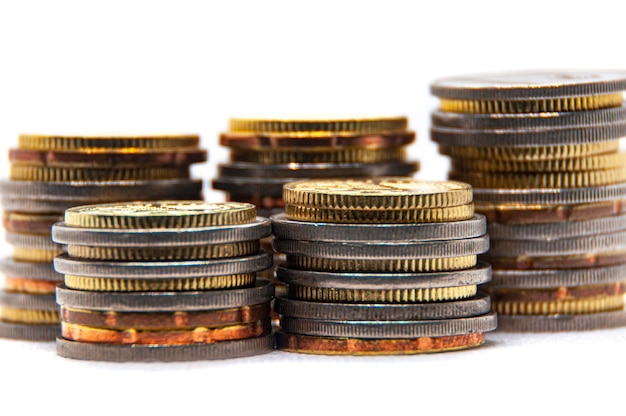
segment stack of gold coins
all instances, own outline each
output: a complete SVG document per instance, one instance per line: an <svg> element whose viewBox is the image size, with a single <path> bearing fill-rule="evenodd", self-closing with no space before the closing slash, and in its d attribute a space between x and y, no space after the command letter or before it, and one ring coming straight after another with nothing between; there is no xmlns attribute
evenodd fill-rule
<svg viewBox="0 0 626 416"><path fill-rule="evenodd" d="M484 288L492 297L493 309L499 313L499 329L506 331L543 332L584 330L625 326L624 297L626 281L626 154L619 152L620 138L626 135L626 113L622 93L626 88L626 71L527 71L448 78L435 81L431 86L432 93L440 99L440 108L432 114L431 138L439 144L440 153L451 157L450 179L462 180L473 185L476 210L488 217L491 249L484 259L493 265L493 280Z"/></svg>
<svg viewBox="0 0 626 416"><path fill-rule="evenodd" d="M89 205L71 208L65 211L64 221L52 226L53 241L67 246L67 253L56 257L54 263L55 270L64 275L64 283L57 288L57 301L61 308L61 334L57 341L57 354L68 358L107 361L182 361L224 359L265 353L273 350L274 342L270 316L270 301L274 292L273 282L256 278L256 273L272 266L272 254L259 249L261 239L271 234L271 224L268 218L257 217L255 206L244 203L210 203L199 201L156 201Z"/></svg>
<svg viewBox="0 0 626 416"><path fill-rule="evenodd" d="M10 179L0 182L0 203L3 209L3 222L8 243L14 247L13 257L0 260L0 271L5 277L3 290L0 294L0 337L54 342L59 328L58 306L54 303L54 288L63 278L52 269L52 258L63 252L64 246L51 242L50 225L62 220L65 209L78 205L118 201L162 199L202 199L202 181L190 179L189 165L207 160L207 151L199 148L199 137L195 135L157 136L85 136L20 135L18 147L9 151Z"/></svg>
<svg viewBox="0 0 626 416"><path fill-rule="evenodd" d="M287 295L276 295L274 308L280 317L280 329L277 334L277 348L287 351L318 354L379 355L447 351L477 347L485 342L485 333L496 327L496 314L490 311L490 297L477 291L477 286L491 280L491 267L487 264L477 262L477 255L486 252L489 244L484 216L474 214L471 186L458 182L431 182L399 177L386 177L377 179L311 180L287 184L284 188L285 213L271 216L275 250L286 254L286 263L276 267L277 279L287 284Z"/></svg>

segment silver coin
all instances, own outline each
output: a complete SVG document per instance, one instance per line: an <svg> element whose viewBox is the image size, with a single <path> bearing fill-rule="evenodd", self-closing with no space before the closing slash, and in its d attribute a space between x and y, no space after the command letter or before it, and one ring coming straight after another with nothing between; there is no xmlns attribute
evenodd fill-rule
<svg viewBox="0 0 626 416"><path fill-rule="evenodd" d="M14 199L0 198L0 205L4 211L39 214L56 214L63 215L64 211L72 207L79 205L84 205L82 203L75 201L42 201L27 199ZM83 202L85 204L89 204L89 202Z"/></svg>
<svg viewBox="0 0 626 416"><path fill-rule="evenodd" d="M319 288L377 290L408 289L423 289L477 285L487 283L491 278L492 271L490 265L480 261L476 267L469 269L455 271L412 273L334 273L292 269L282 265L276 267L275 272L277 280L292 286L302 286Z"/></svg>
<svg viewBox="0 0 626 416"><path fill-rule="evenodd" d="M437 337L463 335L493 331L497 325L497 315L492 312L479 316L437 320L409 321L337 321L322 319L309 319L281 316L280 321L280 328L285 332L304 335L330 337L353 338L400 339L408 339L424 337Z"/></svg>
<svg viewBox="0 0 626 416"><path fill-rule="evenodd" d="M579 237L536 240L492 240L489 255L509 257L514 256L542 256L565 255L586 254L617 251L626 249L626 232L622 231L608 234L581 236Z"/></svg>
<svg viewBox="0 0 626 416"><path fill-rule="evenodd" d="M23 293L15 293L3 291L0 291L0 307L5 307L18 309L50 311L58 311L58 307L55 301L55 295L38 295Z"/></svg>
<svg viewBox="0 0 626 416"><path fill-rule="evenodd" d="M597 267L574 269L553 269L531 270L492 270L492 280L488 283L488 287L494 289L506 288L517 289L542 289L546 288L569 287L596 285L626 281L626 263L614 266Z"/></svg>
<svg viewBox="0 0 626 416"><path fill-rule="evenodd" d="M507 114L495 113L491 114L457 113L438 111L432 111L431 116L432 126L469 130L490 130L494 129L505 130L557 129L570 127L593 126L617 123L626 121L626 106L616 108L610 108L598 110L563 112L537 113L517 113Z"/></svg>
<svg viewBox="0 0 626 416"><path fill-rule="evenodd" d="M555 146L598 143L617 140L626 135L626 121L596 126L581 126L556 129L500 130L478 130L456 129L434 126L430 128L430 135L432 140L442 146L469 147L508 147L515 148L545 146Z"/></svg>
<svg viewBox="0 0 626 416"><path fill-rule="evenodd" d="M261 178L239 177L218 177L212 181L212 188L223 191L228 192L231 196L230 200L236 200L238 196L263 196L277 198L282 198L282 188L287 183L302 180L302 178Z"/></svg>
<svg viewBox="0 0 626 416"><path fill-rule="evenodd" d="M55 257L53 265L58 273L88 277L138 279L167 279L222 276L236 274L252 273L271 268L273 258L272 253L263 250L258 254L233 258L196 261L142 262L95 261L73 258L66 254Z"/></svg>
<svg viewBox="0 0 626 416"><path fill-rule="evenodd" d="M63 274L57 273L54 269L52 263L35 263L31 262L17 261L9 257L0 259L0 273L7 277L51 281L63 281L64 277Z"/></svg>
<svg viewBox="0 0 626 416"><path fill-rule="evenodd" d="M26 324L12 323L0 321L0 338L13 339L17 340L43 342L53 342L60 334L60 329L59 325L44 325Z"/></svg>
<svg viewBox="0 0 626 416"><path fill-rule="evenodd" d="M361 259L398 259L455 257L475 255L486 252L489 248L489 238L487 234L479 237L455 240L432 241L422 242L395 242L383 241L361 242L328 242L293 240L273 239L274 250L278 252L293 255L322 258Z"/></svg>
<svg viewBox="0 0 626 416"><path fill-rule="evenodd" d="M123 201L132 198L141 198L141 200L176 199L185 199L190 196L196 196L198 200L202 191L203 181L194 179L172 179L168 180L122 181L83 181L61 182L24 181L4 180L0 181L0 193L5 199L14 200L59 201L67 202L76 201L75 206L86 202L93 203L100 202Z"/></svg>
<svg viewBox="0 0 626 416"><path fill-rule="evenodd" d="M534 70L530 71L510 71L506 72L477 74L442 78L432 82L430 88L432 94L438 97L443 98L470 100L509 100L542 99L596 95L616 93L626 89L626 72L614 70L589 71L585 70Z"/></svg>
<svg viewBox="0 0 626 416"><path fill-rule="evenodd" d="M622 310L615 311L576 315L504 315L500 314L498 317L499 322L498 327L498 331L507 332L533 332L538 333L547 332L551 333L558 332L584 331L622 327L626 326L626 311Z"/></svg>
<svg viewBox="0 0 626 416"><path fill-rule="evenodd" d="M282 213L271 217L273 235L279 239L336 242L413 241L450 240L473 238L486 235L486 218L480 214L475 214L471 220L436 223L402 224L352 224L308 222L291 220Z"/></svg>
<svg viewBox="0 0 626 416"><path fill-rule="evenodd" d="M59 250L63 249L63 245L55 244L51 239L49 235L41 235L9 232L5 232L5 239L7 243L15 247L25 248L39 250Z"/></svg>
<svg viewBox="0 0 626 416"><path fill-rule="evenodd" d="M263 178L324 178L374 176L407 176L419 171L419 162L409 161L391 161L387 162L365 163L304 163L272 164L268 165L255 163L241 162L233 162L218 165L218 177L240 177Z"/></svg>
<svg viewBox="0 0 626 416"><path fill-rule="evenodd" d="M169 345L133 345L94 343L71 341L58 337L56 341L57 353L61 357L74 359L113 362L166 362L189 361L216 360L254 356L272 352L274 348L274 333L263 336L235 341L222 341L205 344Z"/></svg>
<svg viewBox="0 0 626 416"><path fill-rule="evenodd" d="M585 204L612 201L626 200L626 182L612 185L594 187L578 188L552 188L530 189L497 189L473 188L473 198L475 204L486 203L497 205L562 205Z"/></svg>
<svg viewBox="0 0 626 416"><path fill-rule="evenodd" d="M532 240L545 239L558 239L570 237L578 237L611 233L618 231L626 230L626 214L580 221L570 221L554 223L530 224L507 224L493 223L489 224L488 229L489 236L493 240L519 240L528 239Z"/></svg>
<svg viewBox="0 0 626 416"><path fill-rule="evenodd" d="M422 304L360 304L313 302L299 300L278 296L274 299L274 311L281 315L299 318L314 319L324 319L338 321L408 321L455 318L483 315L490 311L490 296L481 293L473 298L459 301L441 302L434 302Z"/></svg>
<svg viewBox="0 0 626 416"><path fill-rule="evenodd" d="M271 235L271 223L269 219L257 217L255 222L248 224L176 229L146 229L140 230L106 229L94 229L68 226L65 222L56 223L52 227L52 240L62 244L103 247L176 247L227 243L257 240Z"/></svg>

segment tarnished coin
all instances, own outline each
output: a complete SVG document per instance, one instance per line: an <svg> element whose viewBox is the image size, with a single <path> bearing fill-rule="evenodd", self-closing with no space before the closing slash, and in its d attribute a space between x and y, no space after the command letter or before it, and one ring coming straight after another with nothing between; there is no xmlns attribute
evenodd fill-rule
<svg viewBox="0 0 626 416"><path fill-rule="evenodd" d="M478 237L454 240L430 241L423 242L419 241L409 242L400 241L342 242L330 242L312 241L273 239L274 250L278 252L292 255L323 258L360 259L404 259L425 258L458 257L481 254L486 252L489 248L489 235L485 235Z"/></svg>
<svg viewBox="0 0 626 416"><path fill-rule="evenodd" d="M620 215L626 212L626 201L618 200L610 202L605 202L586 204L560 205L524 205L520 204L492 205L480 203L480 205L476 205L476 211L486 216L489 223L514 224L541 224L574 221L582 221L602 218L610 216Z"/></svg>
<svg viewBox="0 0 626 416"><path fill-rule="evenodd" d="M297 221L288 219L285 214L279 214L271 217L273 235L281 239L315 241L342 242L409 241L451 240L478 237L486 234L486 221L484 216L476 213L470 220L438 223L396 224L378 224L374 225L354 223L350 224Z"/></svg>
<svg viewBox="0 0 626 416"><path fill-rule="evenodd" d="M63 150L128 149L168 149L195 148L199 146L200 136L192 134L168 135L53 135L31 134L20 134L18 138L18 148L23 149L46 150Z"/></svg>
<svg viewBox="0 0 626 416"><path fill-rule="evenodd" d="M521 239L517 240L497 239L492 239L489 251L489 256L503 256L507 257L518 256L545 256L568 255L598 253L603 253L626 250L626 231L619 231L610 233L575 236L563 238L559 236L542 239Z"/></svg>
<svg viewBox="0 0 626 416"><path fill-rule="evenodd" d="M523 270L538 269L569 269L597 267L611 266L626 263L626 250L621 250L615 251L609 251L589 252L580 254L558 255L539 255L535 256L525 255L510 257L499 255L494 256L490 255L482 255L481 258L490 263L496 269L519 269Z"/></svg>
<svg viewBox="0 0 626 416"><path fill-rule="evenodd" d="M490 298L486 294L480 293L473 298L463 300L437 303L409 304L382 304L332 303L303 301L282 296L277 296L274 300L274 309L278 314L293 317L311 319L318 319L322 316L326 319L338 321L408 321L455 318L482 315L490 311Z"/></svg>
<svg viewBox="0 0 626 416"><path fill-rule="evenodd" d="M13 323L0 321L0 338L15 339L28 341L53 342L60 333L60 329L58 323L51 325L39 325L33 324Z"/></svg>
<svg viewBox="0 0 626 416"><path fill-rule="evenodd" d="M53 224L63 219L63 215L55 214L33 214L18 212L9 212L5 211L3 214L3 224L7 232L27 234L49 234Z"/></svg>
<svg viewBox="0 0 626 416"><path fill-rule="evenodd" d="M166 248L230 243L257 240L267 237L271 234L271 222L268 218L258 217L253 222L242 224L187 228L165 229L108 229L71 227L62 222L54 224L51 230L53 240L61 244L102 247L149 247L153 248L162 247Z"/></svg>
<svg viewBox="0 0 626 416"><path fill-rule="evenodd" d="M71 289L62 284L56 288L56 300L59 305L70 308L122 312L150 312L203 311L242 307L270 301L274 294L274 283L266 279L258 278L253 286L245 288L222 290L187 292L147 292L125 293L91 292Z"/></svg>
<svg viewBox="0 0 626 416"><path fill-rule="evenodd" d="M301 256L287 255L285 260L289 266L297 269L336 272L369 272L414 273L446 271L461 270L474 267L477 263L477 255L446 258L393 259L377 259L373 260L365 259L339 259L321 258Z"/></svg>
<svg viewBox="0 0 626 416"><path fill-rule="evenodd" d="M362 147L335 148L331 147L325 148L303 148L299 147L285 148L276 148L268 150L256 149L257 150L234 148L230 150L230 160L233 162L243 162L274 165L275 164L298 163L351 163L366 164L380 162L396 161L405 160L407 156L407 146L399 146L397 147L384 147L380 148Z"/></svg>
<svg viewBox="0 0 626 416"><path fill-rule="evenodd" d="M381 210L400 210L450 207L470 204L472 200L472 187L465 183L450 181L422 181L405 177L381 177L383 178L334 180L313 180L290 183L284 187L283 198L286 204L311 208L336 209Z"/></svg>
<svg viewBox="0 0 626 416"><path fill-rule="evenodd" d="M305 135L322 133L369 133L402 132L407 130L408 124L408 118L401 116L399 117L357 118L335 119L265 119L243 118L233 118L229 120L229 131L239 133L274 133L290 135Z"/></svg>
<svg viewBox="0 0 626 416"><path fill-rule="evenodd" d="M26 279L44 280L45 281L59 282L63 280L63 274L57 273L54 269L51 263L39 263L23 262L17 261L9 257L0 259L0 273L6 277Z"/></svg>
<svg viewBox="0 0 626 416"><path fill-rule="evenodd" d="M626 326L626 313L623 309L615 311L587 314L572 315L564 314L558 314L542 316L508 315L499 315L498 320L498 331L505 332L558 332L581 331L615 328Z"/></svg>
<svg viewBox="0 0 626 416"><path fill-rule="evenodd" d="M272 252L262 251L258 254L239 258L196 261L150 262L126 262L92 261L81 259L75 259L65 254L58 256L54 259L54 267L57 272L69 275L102 278L142 279L173 279L232 275L246 273L253 273L272 267Z"/></svg>
<svg viewBox="0 0 626 416"><path fill-rule="evenodd" d="M152 166L144 167L104 168L74 168L21 165L14 165L12 164L10 168L10 180L23 181L36 181L57 182L80 181L113 181L156 180L183 178L189 177L189 170L188 166L182 167Z"/></svg>
<svg viewBox="0 0 626 416"><path fill-rule="evenodd" d="M302 353L330 355L398 355L439 352L462 350L479 346L485 343L485 333L475 333L463 335L440 337L425 337L410 339L392 339L336 338L311 336L278 332L276 336L277 348L284 351Z"/></svg>
<svg viewBox="0 0 626 416"><path fill-rule="evenodd" d="M201 201L153 201L151 202L130 202L81 206L68 209L65 213L65 223L71 227L130 229L161 228L188 228L252 223L256 217L255 207L249 204L233 202L221 203L212 203Z"/></svg>
<svg viewBox="0 0 626 416"><path fill-rule="evenodd" d="M509 288L510 289L533 289L567 287L578 286L595 285L620 282L625 280L626 272L626 264L618 264L618 265L606 267L597 267L573 269L526 270L493 270L492 275L492 280L488 283L487 287L491 289Z"/></svg>
<svg viewBox="0 0 626 416"><path fill-rule="evenodd" d="M489 237L493 240L538 240L542 239L551 240L555 240L565 238L574 238L593 235L606 234L626 230L626 214L616 215L579 221L569 221L546 223L524 224L511 224L491 223L488 228L489 232Z"/></svg>
<svg viewBox="0 0 626 416"><path fill-rule="evenodd" d="M277 149L297 147L302 148L332 148L336 149L358 147L383 148L407 146L413 143L416 137L415 132L380 133L331 133L307 134L298 134L294 135L274 133L255 134L243 133L222 133L219 138L219 143L223 146L233 148L258 150L267 149Z"/></svg>
<svg viewBox="0 0 626 416"><path fill-rule="evenodd" d="M233 341L224 341L205 344L171 345L128 345L81 342L66 340L60 337L56 339L57 354L62 357L75 359L116 362L166 362L212 360L236 358L259 355L272 352L274 348L274 334L268 334L263 336Z"/></svg>
<svg viewBox="0 0 626 416"><path fill-rule="evenodd" d="M593 156L618 152L620 145L619 140L610 141L595 143L572 145L538 146L524 147L508 147L496 146L492 147L452 146L445 146L441 145L438 147L440 154L459 159L468 159L493 160L511 162L520 162L543 161Z"/></svg>

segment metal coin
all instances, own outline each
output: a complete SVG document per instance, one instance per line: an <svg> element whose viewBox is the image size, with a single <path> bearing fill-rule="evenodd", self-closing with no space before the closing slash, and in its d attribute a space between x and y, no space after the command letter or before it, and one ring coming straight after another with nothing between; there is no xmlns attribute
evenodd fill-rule
<svg viewBox="0 0 626 416"><path fill-rule="evenodd" d="M516 256L541 256L564 255L598 253L626 250L626 231L610 233L593 235L577 236L566 238L551 238L532 240L518 240L492 239L489 251L489 256L503 256L507 257Z"/></svg>
<svg viewBox="0 0 626 416"><path fill-rule="evenodd" d="M222 177L214 178L211 183L213 189L224 191L230 194L228 199L231 201L246 200L246 198L255 197L264 198L268 197L273 198L282 198L282 194L283 186L287 183L300 180L299 178L263 178L241 177Z"/></svg>
<svg viewBox="0 0 626 416"><path fill-rule="evenodd" d="M194 148L199 146L200 141L200 137L194 134L166 135L132 135L90 136L56 135L24 134L20 134L18 138L18 149L60 150L62 149L71 150L102 149L125 149L129 148L136 149L160 149L164 148L173 149L177 149L190 147Z"/></svg>
<svg viewBox="0 0 626 416"><path fill-rule="evenodd" d="M18 165L10 165L10 180L43 181L57 182L80 181L118 181L187 178L189 177L189 167L153 167L95 168L72 168L40 166Z"/></svg>
<svg viewBox="0 0 626 416"><path fill-rule="evenodd" d="M248 177L257 179L266 178L280 178L291 179L316 178L367 177L388 176L392 175L399 176L410 176L419 170L419 162L399 161L389 161L387 162L365 163L297 163L266 165L242 162L233 162L226 164L218 164L218 177L231 177L244 178Z"/></svg>
<svg viewBox="0 0 626 416"><path fill-rule="evenodd" d="M26 234L22 233L5 232L5 241L12 246L36 250L48 250L61 252L65 246L52 242L49 235Z"/></svg>
<svg viewBox="0 0 626 416"><path fill-rule="evenodd" d="M17 212L9 212L5 211L3 214L3 224L7 232L30 234L49 234L52 225L57 222L62 221L64 215L57 215L53 214L49 215L44 214L42 215L32 214Z"/></svg>
<svg viewBox="0 0 626 416"><path fill-rule="evenodd" d="M365 259L342 259L322 258L288 255L286 255L286 260L289 265L297 269L306 270L314 270L334 272L374 272L407 273L414 273L448 271L468 269L476 266L477 260L477 256L468 256L445 258L389 259L379 259L373 260Z"/></svg>
<svg viewBox="0 0 626 416"><path fill-rule="evenodd" d="M616 328L626 326L626 310L613 311L589 314L571 315L559 314L544 316L510 315L512 316L500 315L498 318L498 331L507 332L533 332L537 333L546 332L558 332L581 331Z"/></svg>
<svg viewBox="0 0 626 416"><path fill-rule="evenodd" d="M537 205L562 205L585 204L603 202L611 202L615 201L626 200L626 182L611 185L592 187L568 188L512 189L489 189L473 188L474 203L487 203L495 205L504 204Z"/></svg>
<svg viewBox="0 0 626 416"><path fill-rule="evenodd" d="M58 305L56 304L54 295L37 295L22 293L13 293L4 291L0 291L0 308L4 307L18 309L37 310L54 311L58 311Z"/></svg>
<svg viewBox="0 0 626 416"><path fill-rule="evenodd" d="M0 321L0 338L15 339L19 340L45 342L53 342L60 333L59 325L45 325L25 324L4 322Z"/></svg>
<svg viewBox="0 0 626 416"><path fill-rule="evenodd" d="M279 214L271 217L273 235L280 239L335 242L370 241L420 241L464 239L482 236L486 233L486 220L484 216L476 213L471 220L438 223L398 224L350 224L295 221L287 218L285 214Z"/></svg>
<svg viewBox="0 0 626 416"><path fill-rule="evenodd" d="M579 237L592 235L607 234L619 231L626 230L626 214L618 215L581 221L569 221L552 223L536 224L506 224L492 223L488 225L489 235L492 240L520 240L559 239L571 237Z"/></svg>
<svg viewBox="0 0 626 416"><path fill-rule="evenodd" d="M30 279L49 281L63 281L63 274L56 272L51 263L41 263L23 262L15 261L14 259L5 257L5 258L0 259L0 273L7 277Z"/></svg>
<svg viewBox="0 0 626 416"><path fill-rule="evenodd" d="M352 147L346 148L303 148L299 147L287 148L276 148L268 150L259 150L234 148L230 150L230 160L234 162L246 162L270 165L290 163L372 163L390 161L398 161L407 159L407 146L399 147L377 148Z"/></svg>
<svg viewBox="0 0 626 416"><path fill-rule="evenodd" d="M415 132L400 132L388 134L382 133L363 134L345 133L334 133L311 135L260 134L234 133L224 133L220 135L219 140L220 145L233 148L248 149L275 149L297 147L305 149L310 148L329 147L337 149L349 147L359 147L382 148L406 146L412 144L415 140L416 136Z"/></svg>
<svg viewBox="0 0 626 416"><path fill-rule="evenodd" d="M563 255L555 255L547 256L543 255L533 256L523 255L514 257L484 255L480 257L484 260L488 262L496 269L519 269L523 270L532 269L570 269L611 266L626 263L626 250L613 251Z"/></svg>
<svg viewBox="0 0 626 416"><path fill-rule="evenodd" d="M439 153L453 158L464 159L487 159L514 162L559 160L559 159L598 155L618 152L620 147L619 140L587 144L547 146L523 147L477 147L439 146Z"/></svg>
<svg viewBox="0 0 626 416"><path fill-rule="evenodd" d="M263 119L233 118L229 120L229 129L231 132L246 133L280 133L298 135L329 133L370 133L393 132L402 132L407 130L409 120L405 117L377 117L375 118L320 119Z"/></svg>
<svg viewBox="0 0 626 416"><path fill-rule="evenodd" d="M525 270L492 270L492 280L488 283L488 287L494 289L506 288L515 289L534 289L564 287L594 285L620 282L625 280L626 272L626 264L618 264L618 265L606 267L597 267L573 269Z"/></svg>
<svg viewBox="0 0 626 416"><path fill-rule="evenodd" d="M17 293L23 293L39 295L49 295L54 294L57 285L63 281L62 277L58 280L53 281L45 280L40 280L18 277L20 278L9 277L5 277L4 282L4 290L8 292ZM50 262L50 267L52 267Z"/></svg>

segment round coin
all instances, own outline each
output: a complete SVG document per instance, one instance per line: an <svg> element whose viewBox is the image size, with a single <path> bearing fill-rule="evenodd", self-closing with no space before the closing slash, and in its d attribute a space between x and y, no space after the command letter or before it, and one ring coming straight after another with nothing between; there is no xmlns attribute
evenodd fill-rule
<svg viewBox="0 0 626 416"><path fill-rule="evenodd" d="M286 261L289 266L297 269L336 272L379 272L402 273L416 273L461 270L474 267L477 263L477 255L469 256L445 258L405 259L382 259L374 260L352 259L333 259L286 255Z"/></svg>
<svg viewBox="0 0 626 416"><path fill-rule="evenodd" d="M523 270L532 269L569 269L611 266L626 263L626 250L618 250L620 251L592 252L580 254L558 255L554 255L548 256L544 255L534 256L524 255L513 257L484 255L480 257L490 263L496 269L519 269Z"/></svg>
<svg viewBox="0 0 626 416"><path fill-rule="evenodd" d="M54 270L51 263L42 263L20 262L8 257L0 258L0 273L6 277L31 279L51 281L62 281L64 276Z"/></svg>
<svg viewBox="0 0 626 416"><path fill-rule="evenodd" d="M492 147L452 146L438 146L439 153L458 159L483 159L495 160L505 162L523 162L556 160L561 159L586 157L619 152L620 140L609 141L589 144L569 145L518 147L506 147L496 146Z"/></svg>
<svg viewBox="0 0 626 416"><path fill-rule="evenodd" d="M152 167L102 168L74 168L21 165L11 165L10 170L10 180L23 181L36 181L57 182L80 181L121 181L144 180L159 180L181 178L189 178L189 167Z"/></svg>
<svg viewBox="0 0 626 416"><path fill-rule="evenodd" d="M543 316L511 315L500 315L498 318L498 331L505 332L536 332L534 333L548 332L552 333L557 332L583 331L614 328L626 326L626 312L622 310L598 313L574 315L558 314Z"/></svg>
<svg viewBox="0 0 626 416"><path fill-rule="evenodd" d="M496 159L451 159L451 170L459 172L469 171L469 172L492 173L500 172L505 173L545 173L568 172L576 172L596 170L607 170L616 169L622 166L626 165L626 153L615 153L602 155L565 159L555 159L544 161L526 161L522 162L512 161L504 161Z"/></svg>
<svg viewBox="0 0 626 416"><path fill-rule="evenodd" d="M5 239L7 243L15 247L37 250L46 250L59 252L63 251L63 246L52 242L49 235L44 235L7 232L5 234Z"/></svg>
<svg viewBox="0 0 626 416"><path fill-rule="evenodd" d="M509 288L510 289L535 289L595 285L619 282L623 281L626 274L626 264L619 264L614 266L573 269L527 270L493 270L492 274L492 278L487 287L491 289Z"/></svg>
<svg viewBox="0 0 626 416"><path fill-rule="evenodd" d="M20 134L18 138L18 148L23 149L46 150L75 150L98 149L153 149L174 148L178 149L190 147L194 148L199 146L200 140L200 136L191 134L171 135L52 135L30 134Z"/></svg>
<svg viewBox="0 0 626 416"><path fill-rule="evenodd" d="M585 204L626 200L626 181L606 186L561 188L507 189L502 189L474 188L473 191L475 204L486 203L494 205L505 204L528 205L562 205Z"/></svg>
<svg viewBox="0 0 626 416"><path fill-rule="evenodd" d="M229 129L232 132L243 133L271 133L288 134L335 133L367 133L400 132L406 131L408 126L408 119L405 117L379 117L375 118L357 118L335 119L265 119L233 118L229 120Z"/></svg>
<svg viewBox="0 0 626 416"><path fill-rule="evenodd" d="M19 340L45 342L53 342L60 333L59 324L51 325L46 325L28 324L4 322L0 321L0 338L15 339Z"/></svg>
<svg viewBox="0 0 626 416"><path fill-rule="evenodd" d="M611 232L612 233L575 236L567 238L557 238L513 240L499 239L492 239L489 251L489 256L502 256L506 257L519 256L545 256L568 255L611 252L615 251L626 250L626 231Z"/></svg>
<svg viewBox="0 0 626 416"><path fill-rule="evenodd" d="M37 295L22 293L13 293L4 291L0 291L0 308L6 307L7 308L33 310L51 311L58 312L58 305L56 304L54 295Z"/></svg>
<svg viewBox="0 0 626 416"><path fill-rule="evenodd" d="M626 214L617 215L580 221L569 221L549 223L527 224L509 224L491 223L488 228L489 232L489 237L493 240L529 240L573 238L578 237L611 233L626 230Z"/></svg>
<svg viewBox="0 0 626 416"><path fill-rule="evenodd" d="M27 234L49 234L52 225L57 222L62 221L63 217L62 215L49 214L33 214L18 212L5 212L3 214L3 224L7 232Z"/></svg>
<svg viewBox="0 0 626 416"><path fill-rule="evenodd" d="M257 150L234 148L230 150L230 160L234 162L244 162L262 164L311 163L329 163L333 164L346 163L353 163L364 164L380 162L397 161L405 160L407 157L407 146L393 147L374 148L368 147L334 148L330 147L326 148L304 148L299 147L285 148L276 148L269 150L255 149Z"/></svg>
<svg viewBox="0 0 626 416"><path fill-rule="evenodd" d="M582 221L602 218L616 215L620 215L626 211L626 201L621 201L617 200L612 202L604 202L588 204L558 205L517 205L513 204L507 205L476 205L476 211L481 213L487 217L489 223L512 224L537 224L552 223L572 221Z"/></svg>
<svg viewBox="0 0 626 416"><path fill-rule="evenodd" d="M63 275L59 279L54 281L48 280L40 280L24 278L5 277L4 284L4 290L8 292L32 294L37 295L47 295L54 294L57 284L63 281ZM31 263L34 264L44 264L46 263ZM51 268L51 262L46 264L50 266Z"/></svg>
<svg viewBox="0 0 626 416"><path fill-rule="evenodd" d="M220 135L219 140L220 145L233 148L259 150L266 149L277 149L297 147L302 148L333 148L338 149L356 147L383 148L407 146L413 143L416 137L415 132L380 133L332 133L306 134L259 134L237 133L224 133Z"/></svg>

